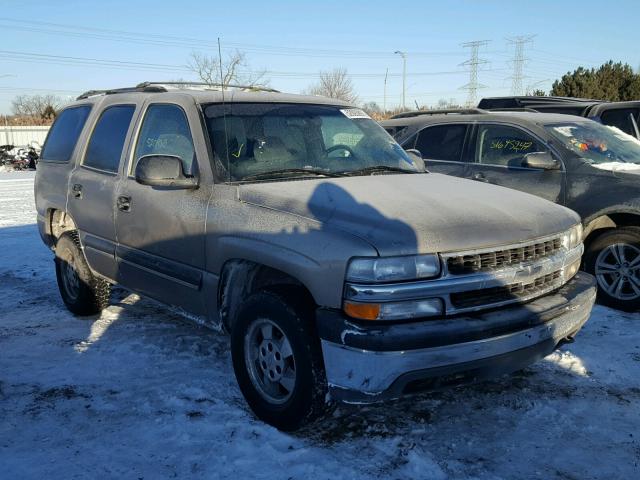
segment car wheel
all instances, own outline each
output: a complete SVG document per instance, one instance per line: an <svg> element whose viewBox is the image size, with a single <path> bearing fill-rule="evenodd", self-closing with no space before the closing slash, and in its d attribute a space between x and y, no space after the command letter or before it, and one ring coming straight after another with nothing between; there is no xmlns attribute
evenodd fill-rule
<svg viewBox="0 0 640 480"><path fill-rule="evenodd" d="M64 232L56 242L55 253L55 263L57 282L62 299L68 309L76 315L91 315L99 313L108 306L110 295L110 284L105 281L94 276L89 267L82 251L77 231Z"/></svg>
<svg viewBox="0 0 640 480"><path fill-rule="evenodd" d="M234 370L240 388L248 404L257 417L281 430L289 431L297 429L323 414L326 409L325 401L327 390L326 380L318 337L314 334L311 313L293 305L280 295L268 291L251 295L239 310L231 332L231 350Z"/></svg>
<svg viewBox="0 0 640 480"><path fill-rule="evenodd" d="M596 277L598 285L598 299L602 304L626 311L632 311L640 308L640 227L622 227L617 229L604 231L587 245L585 255L585 269Z"/></svg>

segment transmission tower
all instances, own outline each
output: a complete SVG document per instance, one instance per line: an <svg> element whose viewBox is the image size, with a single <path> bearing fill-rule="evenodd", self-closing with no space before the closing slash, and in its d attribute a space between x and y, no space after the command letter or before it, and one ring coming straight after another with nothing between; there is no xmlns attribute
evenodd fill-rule
<svg viewBox="0 0 640 480"><path fill-rule="evenodd" d="M486 86L478 83L478 66L484 64L488 63L487 60L479 58L479 53L480 47L487 45L490 42L487 40L483 40L481 41L476 41L464 43L463 42L462 47L471 49L471 57L466 61L461 64L461 66L468 66L470 73L469 82L460 88L468 91L467 107L475 107L477 104L477 90L481 88L485 88Z"/></svg>
<svg viewBox="0 0 640 480"><path fill-rule="evenodd" d="M525 45L532 42L535 35L526 35L522 36L507 38L508 45L515 45L514 56L512 60L513 73L511 77L512 80L511 95L523 95L523 81L526 77L524 74L524 66L527 60L524 54Z"/></svg>

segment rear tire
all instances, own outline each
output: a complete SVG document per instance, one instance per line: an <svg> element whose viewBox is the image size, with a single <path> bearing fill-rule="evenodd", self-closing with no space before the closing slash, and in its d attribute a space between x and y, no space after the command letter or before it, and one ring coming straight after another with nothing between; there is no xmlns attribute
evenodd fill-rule
<svg viewBox="0 0 640 480"><path fill-rule="evenodd" d="M640 227L622 227L605 231L596 236L586 247L584 258L586 270L595 276L598 284L598 299L601 304L625 311L634 311L640 309Z"/></svg>
<svg viewBox="0 0 640 480"><path fill-rule="evenodd" d="M63 301L68 309L73 313L81 316L98 314L109 305L111 287L109 283L93 275L85 259L77 231L64 232L57 241L55 251L55 267L58 286Z"/></svg>
<svg viewBox="0 0 640 480"><path fill-rule="evenodd" d="M260 292L250 296L240 309L231 331L231 350L234 370L240 388L248 404L257 417L280 430L289 431L295 430L317 418L326 411L327 383L318 338L313 330L313 319L307 309L293 305L278 294L270 292Z"/></svg>

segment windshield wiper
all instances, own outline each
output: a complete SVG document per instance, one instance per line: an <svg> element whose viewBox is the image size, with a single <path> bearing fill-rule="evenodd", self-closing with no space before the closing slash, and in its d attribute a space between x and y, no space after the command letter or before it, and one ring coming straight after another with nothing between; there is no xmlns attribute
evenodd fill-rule
<svg viewBox="0 0 640 480"><path fill-rule="evenodd" d="M338 177L343 176L343 174L330 172L324 170L318 169L292 168L287 169L271 170L273 171L263 172L246 176L240 179L240 181L247 181L285 177L291 175L302 176L306 175L326 177Z"/></svg>
<svg viewBox="0 0 640 480"><path fill-rule="evenodd" d="M371 174L379 172L394 172L414 174L420 172L413 170L409 170L398 167L389 166L383 165L378 165L374 166L366 167L365 168L340 172L344 175L362 175Z"/></svg>

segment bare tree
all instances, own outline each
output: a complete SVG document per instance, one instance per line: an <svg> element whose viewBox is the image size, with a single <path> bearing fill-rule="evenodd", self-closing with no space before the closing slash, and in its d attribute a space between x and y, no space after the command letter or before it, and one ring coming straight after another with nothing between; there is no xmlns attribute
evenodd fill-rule
<svg viewBox="0 0 640 480"><path fill-rule="evenodd" d="M195 52L192 53L187 66L193 72L197 75L200 81L212 85L218 85L222 82L223 85L236 84L250 86L265 86L269 83L266 78L266 71L262 70L258 71L250 71L249 66L244 53L236 50L234 53L230 53L221 62L219 56L209 56Z"/></svg>
<svg viewBox="0 0 640 480"><path fill-rule="evenodd" d="M29 117L35 117L44 120L51 120L57 115L57 111L60 107L61 101L58 97L49 94L47 95L20 95L15 97L12 101L12 108L13 112L16 116Z"/></svg>
<svg viewBox="0 0 640 480"><path fill-rule="evenodd" d="M318 83L309 87L306 92L312 95L320 95L345 101L354 104L358 103L358 96L345 68L338 68L331 71L321 71L319 75L320 78Z"/></svg>

